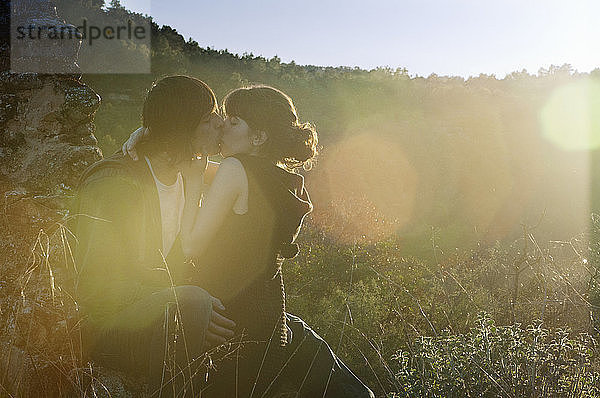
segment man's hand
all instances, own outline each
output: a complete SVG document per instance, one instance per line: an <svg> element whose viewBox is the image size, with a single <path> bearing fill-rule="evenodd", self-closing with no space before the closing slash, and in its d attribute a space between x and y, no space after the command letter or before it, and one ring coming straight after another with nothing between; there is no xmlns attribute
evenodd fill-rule
<svg viewBox="0 0 600 398"><path fill-rule="evenodd" d="M141 127L131 133L127 141L122 145L122 149L123 155L128 155L134 160L138 160L137 152L135 148L140 141L145 137L150 134L149 128Z"/></svg>
<svg viewBox="0 0 600 398"><path fill-rule="evenodd" d="M226 342L230 338L234 336L234 329L236 325L235 322L227 318L220 313L221 312L225 311L225 308L219 299L211 296L212 302L212 312L205 338L205 348L207 351Z"/></svg>

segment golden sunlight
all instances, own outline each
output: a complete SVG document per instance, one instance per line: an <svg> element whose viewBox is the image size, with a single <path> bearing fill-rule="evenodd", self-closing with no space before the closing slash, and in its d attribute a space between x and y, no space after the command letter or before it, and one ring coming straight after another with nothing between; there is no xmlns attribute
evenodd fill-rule
<svg viewBox="0 0 600 398"><path fill-rule="evenodd" d="M561 149L570 150L591 150L600 147L600 82L589 79L585 79L557 88L552 94L541 111L540 116L543 134L548 140Z"/></svg>
<svg viewBox="0 0 600 398"><path fill-rule="evenodd" d="M390 140L370 134L360 134L346 139L331 148L324 162L319 169L324 171L317 176L317 185L326 191L326 195L338 217L334 220L328 219L317 211L314 216L315 222L334 233L339 240L345 241L382 239L408 225L413 215L419 180L416 170L411 164L400 145Z"/></svg>

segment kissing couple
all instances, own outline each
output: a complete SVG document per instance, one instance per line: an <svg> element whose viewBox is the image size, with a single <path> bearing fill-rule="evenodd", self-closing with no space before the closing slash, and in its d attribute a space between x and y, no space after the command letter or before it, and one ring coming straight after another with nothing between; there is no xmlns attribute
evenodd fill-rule
<svg viewBox="0 0 600 398"><path fill-rule="evenodd" d="M292 98L270 86L253 86L230 91L219 108L215 94L203 81L187 76L170 76L157 81L147 93L142 112L143 127L133 132L121 151L90 166L83 174L73 208L75 222L77 279L75 292L82 317L83 348L88 359L101 366L116 369L147 381L149 396L176 397L270 397L285 396L308 397L374 397L372 393L333 352L327 343L299 318L286 312L282 263L299 252L295 241L305 217L313 209L302 176L294 171L311 163L317 153L317 133L310 123L300 123ZM224 159L219 165L208 161L208 156L220 153Z"/></svg>

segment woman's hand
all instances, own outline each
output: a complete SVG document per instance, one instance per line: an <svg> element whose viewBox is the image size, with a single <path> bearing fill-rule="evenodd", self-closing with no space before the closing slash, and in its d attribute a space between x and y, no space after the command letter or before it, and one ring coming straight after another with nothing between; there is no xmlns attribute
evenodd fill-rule
<svg viewBox="0 0 600 398"><path fill-rule="evenodd" d="M141 127L131 133L127 141L123 144L122 149L123 155L129 155L134 161L138 160L137 152L135 148L139 142L150 134L150 130L145 127Z"/></svg>

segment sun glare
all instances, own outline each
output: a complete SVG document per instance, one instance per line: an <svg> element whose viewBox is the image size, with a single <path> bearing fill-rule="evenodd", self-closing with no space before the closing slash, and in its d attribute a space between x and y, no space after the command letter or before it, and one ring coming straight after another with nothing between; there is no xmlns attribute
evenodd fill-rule
<svg viewBox="0 0 600 398"><path fill-rule="evenodd" d="M360 134L346 139L334 147L328 154L321 168L325 172L318 177L318 185L324 186L328 192L327 196L339 218L330 229L335 233L340 240L349 240L380 239L390 235L408 225L413 215L418 185L418 175L399 144L373 134ZM315 221L323 227L332 222L316 216Z"/></svg>
<svg viewBox="0 0 600 398"><path fill-rule="evenodd" d="M560 87L554 91L540 113L541 124L544 137L561 149L572 151L597 149L600 145L600 82L589 79L585 79Z"/></svg>

